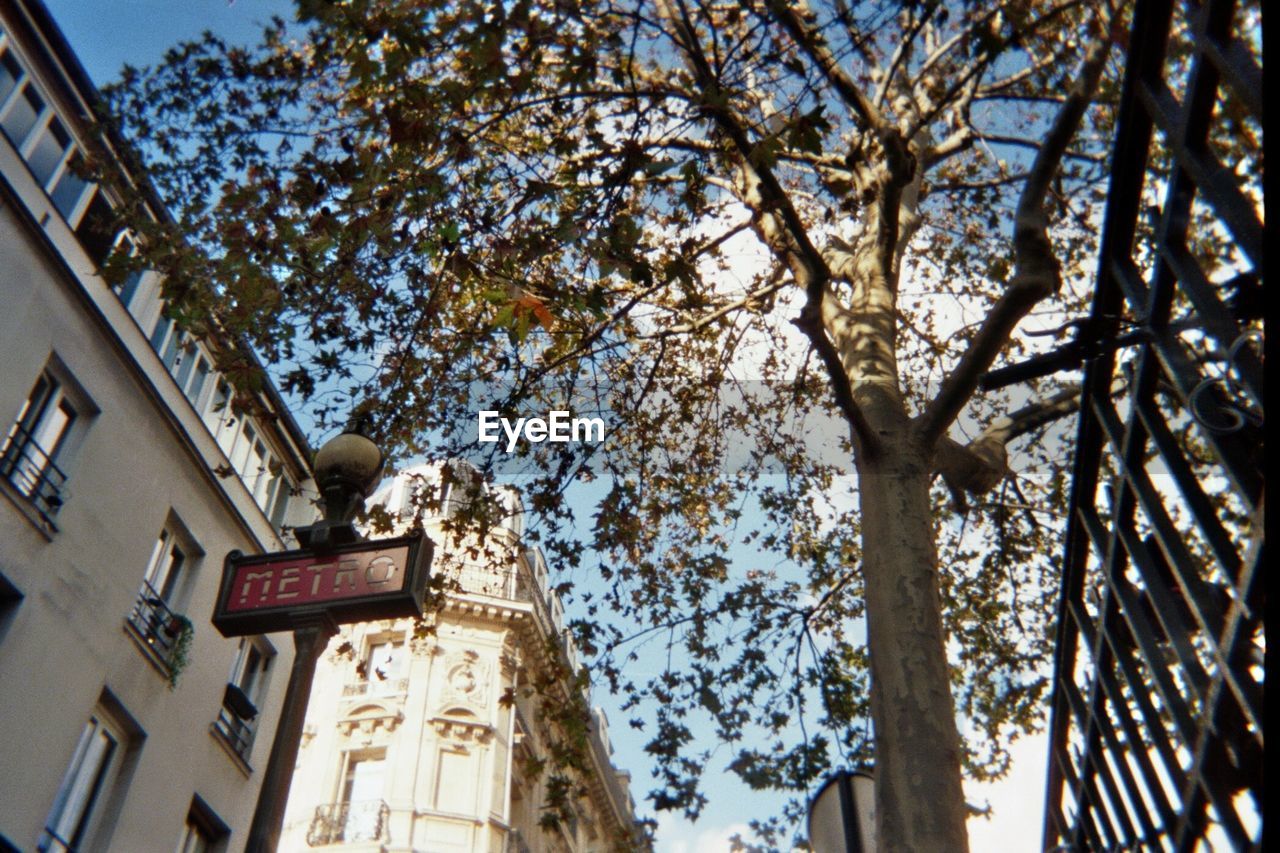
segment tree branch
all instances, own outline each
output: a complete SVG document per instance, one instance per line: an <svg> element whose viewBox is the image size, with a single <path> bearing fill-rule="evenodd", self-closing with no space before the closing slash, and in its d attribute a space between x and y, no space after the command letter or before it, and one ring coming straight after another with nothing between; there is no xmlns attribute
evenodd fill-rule
<svg viewBox="0 0 1280 853"><path fill-rule="evenodd" d="M959 362L943 382L938 394L927 406L914 425L921 439L932 445L945 433L974 392L982 374L988 369L1007 342L1013 329L1037 303L1057 290L1060 281L1058 263L1047 234L1046 196L1067 149L1097 88L1111 44L1109 21L1099 20L1101 35L1088 50L1077 79L1038 152L1022 192L1015 215L1013 241L1015 268L1008 287L993 307Z"/></svg>
<svg viewBox="0 0 1280 853"><path fill-rule="evenodd" d="M776 280L699 318L667 328L645 337L650 339L667 337L696 331L706 327L729 314L758 302L782 289L786 284L786 280Z"/></svg>
<svg viewBox="0 0 1280 853"><path fill-rule="evenodd" d="M874 432L853 395L852 385L838 350L826 332L822 317L822 303L816 303L811 300L806 303L800 314L793 322L810 340L831 377L833 391L837 405L848 421L855 446L865 459L875 456L878 445Z"/></svg>
<svg viewBox="0 0 1280 853"><path fill-rule="evenodd" d="M849 423L855 446L865 453L874 447L874 434L853 396L851 383L833 343L826 335L822 321L823 301L827 296L831 273L820 253L810 240L803 222L787 194L767 164L759 162L745 129L723 102L721 90L697 42L696 33L680 0L681 14L678 18L666 0L659 0L659 7L678 31L678 40L707 97L704 108L737 149L744 174L752 181L742 199L755 214L764 241L783 261L788 261L797 282L806 293L806 303L796 324L810 339L828 370L837 404ZM778 228L779 218L783 228Z"/></svg>
<svg viewBox="0 0 1280 853"><path fill-rule="evenodd" d="M831 50L820 40L820 36L804 23L791 5L785 0L769 0L768 7L799 48L807 54L840 96L862 121L864 125L882 136L890 127L876 106L841 68ZM801 7L807 11L807 4L801 0Z"/></svg>
<svg viewBox="0 0 1280 853"><path fill-rule="evenodd" d="M934 460L935 471L942 476L958 505L963 508L963 493L980 495L993 489L1007 474L1007 446L1009 442L1047 424L1076 412L1080 404L1080 386L1074 384L1048 397L1031 403L995 421L965 446L947 436L941 439L936 450Z"/></svg>

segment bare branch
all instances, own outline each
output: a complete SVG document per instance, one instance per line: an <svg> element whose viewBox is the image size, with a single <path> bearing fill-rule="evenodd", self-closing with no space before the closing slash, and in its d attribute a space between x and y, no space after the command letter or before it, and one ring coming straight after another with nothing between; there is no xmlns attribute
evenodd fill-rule
<svg viewBox="0 0 1280 853"><path fill-rule="evenodd" d="M697 319L661 330L651 335L643 336L647 338L658 338L693 332L705 328L729 314L760 302L783 288L787 281L779 279L718 308L710 313Z"/></svg>
<svg viewBox="0 0 1280 853"><path fill-rule="evenodd" d="M903 37L896 48L892 57L887 71L878 86L874 101L877 107L883 107L892 85L893 80L900 65L905 61L915 40L923 28L929 21L940 4L932 4L926 6L919 18L914 22L910 32Z"/></svg>
<svg viewBox="0 0 1280 853"><path fill-rule="evenodd" d="M980 132L977 138L985 142L1001 145L1008 145L1038 150L1042 147L1042 143L1038 143L1021 137L985 132ZM1090 154L1066 149L1063 153L1064 159L1079 160L1096 164L1106 162L1106 154Z"/></svg>
<svg viewBox="0 0 1280 853"><path fill-rule="evenodd" d="M789 197L768 165L760 162L744 128L733 113L717 99L708 97L704 108L737 149L744 174L751 180L742 200L754 211L757 225L766 244L789 264L797 282L806 293L806 304L795 324L810 338L828 370L837 404L848 420L855 445L866 453L874 448L874 435L852 393L852 387L838 353L822 326L823 299L827 298L831 274L822 256L810 240L805 226ZM696 33L680 0L681 14L678 18L667 0L659 0L659 7L679 32L678 39L699 82L708 96L719 92L719 86L697 42Z"/></svg>
<svg viewBox="0 0 1280 853"><path fill-rule="evenodd" d="M769 0L768 6L799 48L809 56L840 96L862 121L864 125L882 134L889 128L879 110L839 65L834 55L817 33L803 21L792 6L785 0ZM801 8L808 10L807 3L802 2Z"/></svg>
<svg viewBox="0 0 1280 853"><path fill-rule="evenodd" d="M1077 411L1080 404L1080 386L1072 385L1048 397L1031 403L995 421L965 446L948 437L943 437L937 447L934 463L936 472L942 476L957 503L963 503L963 493L982 494L994 488L1007 474L1007 444L1015 439Z"/></svg>
<svg viewBox="0 0 1280 853"><path fill-rule="evenodd" d="M1007 289L995 304L959 362L943 382L938 394L927 406L914 426L927 444L935 443L946 431L975 391L978 381L1004 347L1013 329L1036 304L1057 290L1060 282L1058 262L1047 234L1048 219L1045 204L1049 189L1072 139L1097 88L1111 45L1111 20L1099 20L1100 35L1087 52L1079 75L1036 156L1015 213L1013 244L1015 259L1014 272Z"/></svg>

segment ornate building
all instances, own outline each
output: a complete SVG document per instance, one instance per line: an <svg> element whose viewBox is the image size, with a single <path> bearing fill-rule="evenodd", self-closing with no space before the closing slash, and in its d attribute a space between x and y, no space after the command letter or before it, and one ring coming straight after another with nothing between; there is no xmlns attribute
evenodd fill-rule
<svg viewBox="0 0 1280 853"><path fill-rule="evenodd" d="M560 819L547 829L540 826L556 772L547 760L552 742L563 733L531 685L536 681L563 699L580 690L565 675L579 671L576 649L565 633L561 604L547 583L547 568L540 550L521 546L523 512L514 493L484 488L503 516L482 542L448 532L446 519L458 512L463 486L443 484L439 468L421 467L401 473L370 499L402 527L418 519L437 546L432 572L443 584L435 616L424 629L408 619L344 626L319 663L282 837L282 849L339 847L343 850L521 852L528 853L641 849L626 773L612 767L604 712L593 709L585 727L585 771L573 777Z"/></svg>

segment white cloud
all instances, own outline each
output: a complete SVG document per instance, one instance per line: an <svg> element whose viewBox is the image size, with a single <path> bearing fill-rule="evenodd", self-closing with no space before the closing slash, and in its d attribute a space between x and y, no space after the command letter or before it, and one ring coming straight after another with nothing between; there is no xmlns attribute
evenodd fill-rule
<svg viewBox="0 0 1280 853"><path fill-rule="evenodd" d="M745 822L739 822L721 826L707 826L694 823L668 812L658 814L655 853L728 853L731 849L731 837L739 834L744 838L750 838L750 828Z"/></svg>

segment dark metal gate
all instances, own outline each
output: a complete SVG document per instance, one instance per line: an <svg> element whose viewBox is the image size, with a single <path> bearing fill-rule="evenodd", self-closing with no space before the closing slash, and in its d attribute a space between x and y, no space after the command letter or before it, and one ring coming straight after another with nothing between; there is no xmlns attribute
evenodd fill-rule
<svg viewBox="0 0 1280 853"><path fill-rule="evenodd" d="M1262 295L1263 291L1261 6L1220 0L1139 2L1128 49L1094 306L1078 340L1088 354L1059 615L1044 849L1124 850L1260 849L1262 828L1263 678L1264 537Z"/></svg>

